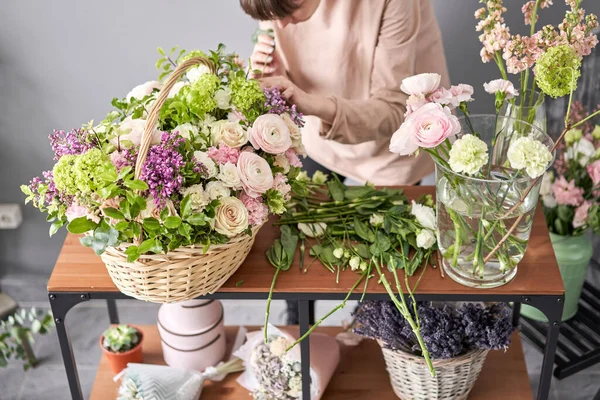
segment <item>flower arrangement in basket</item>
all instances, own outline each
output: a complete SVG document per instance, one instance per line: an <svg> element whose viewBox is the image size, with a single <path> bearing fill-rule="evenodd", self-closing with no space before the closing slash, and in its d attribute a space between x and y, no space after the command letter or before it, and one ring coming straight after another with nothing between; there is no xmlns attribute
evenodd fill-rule
<svg viewBox="0 0 600 400"><path fill-rule="evenodd" d="M399 398L415 400L456 399L466 399L480 373L489 350L506 350L509 346L511 336L514 330L511 323L511 313L506 304L498 303L484 307L480 304L466 303L453 305L424 302L417 304L413 312L418 314L421 323L420 330L437 372L435 378L430 375L414 333L406 319L402 316L391 302L365 301L358 306L354 314L353 330L356 334L377 340L381 347L394 391Z"/></svg>
<svg viewBox="0 0 600 400"><path fill-rule="evenodd" d="M425 151L431 155L436 165L438 215L438 245L444 257L443 266L450 277L463 284L475 287L496 287L507 283L516 275L518 264L524 256L530 234L542 176L551 165L554 151L567 132L584 122L572 122L567 111L565 128L555 144L543 130L527 121L531 119L522 112L503 117L500 112L507 103L514 109L523 111L531 104L532 98L525 98L526 92L539 87L544 93L554 97L569 95L575 90L580 73L581 60L597 43L597 37L590 32L598 25L596 15L587 15L580 7L581 0L566 0L570 8L558 30L549 24L536 33L537 10L550 5L551 1L530 1L523 7L526 23L531 24L531 37L511 36L502 16L505 10L501 0L485 1L486 7L476 11L476 17L481 19L477 29L483 32L480 39L484 45L482 56L484 61L496 60L503 78L491 81L484 85L487 92L495 95L495 115L470 115L468 107L474 89L467 85L439 88L440 76L435 74L423 74L404 79L401 89L409 95L405 121L391 139L390 151L404 155ZM508 79L506 71L521 74L522 92L517 91ZM535 75L533 89L528 87L530 67ZM464 114L460 119L450 113L454 107Z"/></svg>
<svg viewBox="0 0 600 400"><path fill-rule="evenodd" d="M22 188L33 205L48 214L51 235L64 225L71 233L82 234L81 243L101 255L115 284L125 294L141 299L158 302L180 301L215 291L232 275L248 254L257 231L270 214L282 214L294 179L302 165L297 155L304 153L299 130L303 123L302 116L284 102L277 89L263 93L257 81L249 79L234 54L226 54L221 44L218 49L207 54L200 51L169 53L159 50L163 57L156 64L162 71L161 78L170 75L165 82L153 81L137 86L124 99L113 99L114 110L98 125L90 123L69 132L56 131L49 136L56 162L52 169Z"/></svg>

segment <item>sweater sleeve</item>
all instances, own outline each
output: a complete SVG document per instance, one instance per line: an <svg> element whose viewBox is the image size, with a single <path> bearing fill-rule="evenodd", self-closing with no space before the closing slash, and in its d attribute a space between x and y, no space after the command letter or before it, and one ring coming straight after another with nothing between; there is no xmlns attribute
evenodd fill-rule
<svg viewBox="0 0 600 400"><path fill-rule="evenodd" d="M401 80L415 74L417 34L420 28L420 15L419 0L387 0L383 10L379 34L374 54L373 66L370 79L370 98L363 100L352 100L334 96L328 97L336 104L336 113L333 121L322 121L321 136L344 144L357 144L363 142L388 138L396 131L402 122L406 107L407 96L400 90Z"/></svg>

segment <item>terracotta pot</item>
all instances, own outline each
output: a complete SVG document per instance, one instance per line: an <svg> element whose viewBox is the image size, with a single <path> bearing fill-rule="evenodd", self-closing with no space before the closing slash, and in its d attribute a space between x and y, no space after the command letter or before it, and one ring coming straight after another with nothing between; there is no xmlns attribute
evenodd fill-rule
<svg viewBox="0 0 600 400"><path fill-rule="evenodd" d="M100 346L106 355L110 365L112 371L116 374L120 373L124 369L126 368L128 363L143 363L143 358L142 345L144 337L142 331L136 328L139 334L139 342L136 347L128 351L120 353L115 353L108 350L103 346L103 334L100 338Z"/></svg>
<svg viewBox="0 0 600 400"><path fill-rule="evenodd" d="M157 320L158 329L160 334L164 360L168 365L173 367L203 371L207 368L215 365L225 357L226 347L223 310L221 302L214 300L192 300L173 304L163 304L159 310Z"/></svg>

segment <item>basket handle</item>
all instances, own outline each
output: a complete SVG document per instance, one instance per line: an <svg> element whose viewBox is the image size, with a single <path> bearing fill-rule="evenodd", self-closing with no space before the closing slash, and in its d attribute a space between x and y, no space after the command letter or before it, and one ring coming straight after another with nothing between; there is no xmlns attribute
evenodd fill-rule
<svg viewBox="0 0 600 400"><path fill-rule="evenodd" d="M208 58L201 56L197 56L189 59L178 65L169 77L159 92L155 101L151 109L148 114L144 131L142 135L141 142L135 169L135 179L139 179L152 141L152 134L155 129L160 116L160 111L168 97L170 91L183 74L191 67L196 65L203 64L209 68L211 72L215 73L215 66Z"/></svg>

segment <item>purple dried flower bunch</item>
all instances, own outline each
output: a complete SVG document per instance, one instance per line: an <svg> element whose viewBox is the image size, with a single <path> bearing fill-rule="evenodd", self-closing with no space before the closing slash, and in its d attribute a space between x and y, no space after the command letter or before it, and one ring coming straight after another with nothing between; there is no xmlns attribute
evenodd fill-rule
<svg viewBox="0 0 600 400"><path fill-rule="evenodd" d="M265 106L270 114L271 113L281 115L281 114L288 113L293 122L300 127L303 127L305 123L303 119L303 114L297 111L296 105L290 106L286 99L282 95L280 91L276 86L272 88L265 88L263 91L266 98L265 102Z"/></svg>
<svg viewBox="0 0 600 400"><path fill-rule="evenodd" d="M173 133L163 132L160 144L154 145L149 149L147 157L144 163L140 179L144 181L148 184L150 193L156 205L162 209L166 204L168 199L181 188L183 182L183 178L179 171L186 165L185 161L179 151L179 147L185 143L185 139L174 132Z"/></svg>
<svg viewBox="0 0 600 400"><path fill-rule="evenodd" d="M509 307L503 303L498 303L485 308L479 304L467 303L457 308L444 304L440 307L434 305L430 302L421 302L416 304L419 317L421 334L426 347L433 359L445 359L458 356L470 350L477 349L493 350L506 349L510 343L510 338L514 330L511 323ZM366 301L359 304L354 314L354 333L384 342L387 348L394 350L411 351L419 354L419 347L416 338L409 325L392 302L376 301Z"/></svg>

